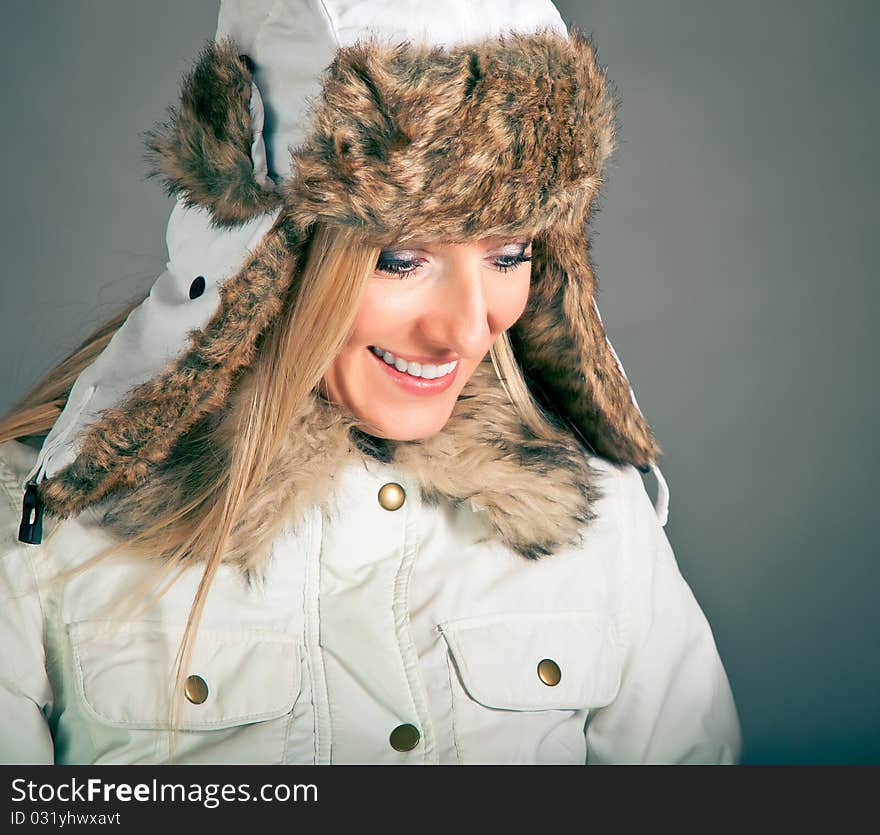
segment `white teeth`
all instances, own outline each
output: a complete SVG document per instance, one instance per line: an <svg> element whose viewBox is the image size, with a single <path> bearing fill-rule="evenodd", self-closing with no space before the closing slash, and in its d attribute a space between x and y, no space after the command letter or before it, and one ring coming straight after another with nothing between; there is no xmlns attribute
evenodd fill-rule
<svg viewBox="0 0 880 835"><path fill-rule="evenodd" d="M371 345L370 351L380 357L388 364L393 366L399 371L414 377L426 379L435 379L446 375L453 371L457 365L458 360L439 365L429 364L421 364L417 362L411 362L395 356L391 352Z"/></svg>

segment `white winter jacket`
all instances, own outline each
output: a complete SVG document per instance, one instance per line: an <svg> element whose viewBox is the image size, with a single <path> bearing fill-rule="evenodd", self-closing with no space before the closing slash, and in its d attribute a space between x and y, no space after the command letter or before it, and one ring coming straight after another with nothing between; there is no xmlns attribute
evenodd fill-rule
<svg viewBox="0 0 880 835"><path fill-rule="evenodd" d="M176 761L184 763L378 763L397 764L502 763L734 763L740 753L740 733L732 695L709 626L683 577L636 468L590 459L606 491L582 544L537 561L526 560L491 537L483 515L463 505L424 502L406 470L359 456L339 472L327 501L313 506L277 538L263 583L248 586L232 567L223 566L211 589L189 671ZM60 585L50 583L56 573L81 565L110 541L91 510L47 528L40 547L17 542L21 482L36 458L33 450L17 441L0 445L2 555L0 559L0 761L7 763L160 763L168 759L167 683L200 572L190 570L150 611L113 611L112 600L147 575L143 559L110 559ZM388 499L387 483L403 487L402 505Z"/></svg>
<svg viewBox="0 0 880 835"><path fill-rule="evenodd" d="M171 671L202 569L183 574L153 605L121 605L120 597L143 586L164 562L126 554L89 566L91 555L177 509L196 524L199 489L220 482L239 431L235 411L264 392L240 393L269 333L284 325L318 226L349 228L377 247L398 241L534 240L529 304L507 335L524 383L554 417L544 429L523 418L488 361L467 382L443 431L417 442L364 443L313 390L286 424L287 436L252 491L208 597L187 675L176 761L238 763L544 763L735 762L741 745L735 707L709 626L680 573L664 531L667 492L656 465L660 451L599 316L586 230L617 134L612 94L588 37L565 24L550 0L401 4L388 0L224 0L217 33L181 86L180 102L147 138L154 172L177 201L168 226L168 267L73 385L39 453L15 441L0 447L0 760L15 762L156 763L168 760ZM636 468L654 468L660 487L656 514Z"/></svg>

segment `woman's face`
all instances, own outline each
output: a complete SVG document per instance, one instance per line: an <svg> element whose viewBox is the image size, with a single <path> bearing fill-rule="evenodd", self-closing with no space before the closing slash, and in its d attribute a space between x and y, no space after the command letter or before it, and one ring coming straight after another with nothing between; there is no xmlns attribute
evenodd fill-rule
<svg viewBox="0 0 880 835"><path fill-rule="evenodd" d="M449 419L459 394L500 333L512 325L523 312L529 292L531 241L491 238L460 244L418 243L383 250L368 284L349 340L324 376L330 400L347 406L363 423L363 430L375 436L399 440L424 439L440 431Z"/></svg>

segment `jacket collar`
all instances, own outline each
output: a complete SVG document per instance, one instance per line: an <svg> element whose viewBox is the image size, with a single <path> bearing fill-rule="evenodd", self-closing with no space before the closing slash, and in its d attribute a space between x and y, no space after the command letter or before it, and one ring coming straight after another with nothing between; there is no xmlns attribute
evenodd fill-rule
<svg viewBox="0 0 880 835"><path fill-rule="evenodd" d="M451 502L455 507L464 503L487 517L496 539L527 559L548 556L562 546L577 544L585 526L595 518L594 503L602 496L597 484L598 472L589 467L588 456L572 434L562 429L548 431L543 438L532 433L514 410L487 356L465 386L444 429L431 438L418 441L391 441L375 438L358 430L351 414L313 394L296 415L272 469L255 494L248 515L235 530L226 559L249 571L260 569L284 523L296 522L310 504L323 502L331 488L333 477L353 461L375 459L400 467L415 480L426 503ZM116 536L129 536L172 507L188 500L185 485L199 481L190 458L180 454L132 493L105 505L102 521ZM248 381L244 381L227 416L233 417L238 403L247 399Z"/></svg>

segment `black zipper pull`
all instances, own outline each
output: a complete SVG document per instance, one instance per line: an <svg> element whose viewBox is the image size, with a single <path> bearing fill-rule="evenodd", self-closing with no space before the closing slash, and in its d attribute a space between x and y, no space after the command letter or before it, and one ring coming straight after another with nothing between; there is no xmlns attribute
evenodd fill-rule
<svg viewBox="0 0 880 835"><path fill-rule="evenodd" d="M30 544L40 544L42 539L43 503L39 495L36 481L32 479L27 483L23 499L22 516L19 532L19 541Z"/></svg>

